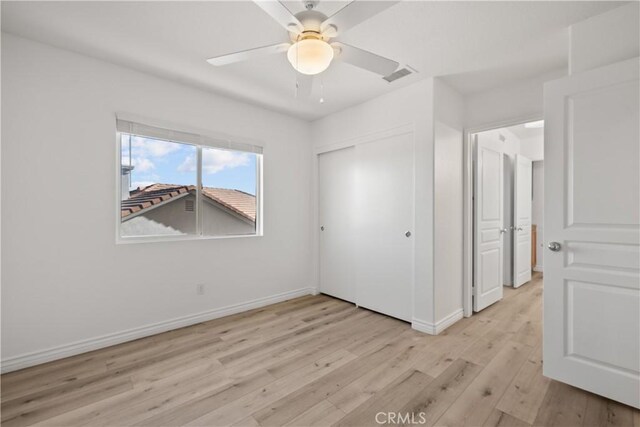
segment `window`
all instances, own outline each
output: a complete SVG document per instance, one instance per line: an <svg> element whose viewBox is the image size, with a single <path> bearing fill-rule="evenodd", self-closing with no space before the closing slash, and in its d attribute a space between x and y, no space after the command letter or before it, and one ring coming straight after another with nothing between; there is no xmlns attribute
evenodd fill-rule
<svg viewBox="0 0 640 427"><path fill-rule="evenodd" d="M119 237L123 240L152 240L156 238L195 238L256 235L260 234L260 198L262 151L260 147L203 137L198 135L178 132L118 120L119 165L118 169L119 205L118 219Z"/></svg>

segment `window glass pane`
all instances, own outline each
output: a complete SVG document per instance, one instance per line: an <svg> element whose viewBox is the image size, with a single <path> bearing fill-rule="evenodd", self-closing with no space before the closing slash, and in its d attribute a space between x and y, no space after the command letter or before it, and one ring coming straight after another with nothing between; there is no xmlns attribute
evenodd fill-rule
<svg viewBox="0 0 640 427"><path fill-rule="evenodd" d="M202 147L202 234L206 236L242 235L256 234L256 216L257 206L256 199L258 155L253 153Z"/></svg>
<svg viewBox="0 0 640 427"><path fill-rule="evenodd" d="M188 235L197 233L196 220L197 153L197 146L125 134L121 134L121 169L120 173L121 185L121 224L120 231L122 237L147 236Z"/></svg>

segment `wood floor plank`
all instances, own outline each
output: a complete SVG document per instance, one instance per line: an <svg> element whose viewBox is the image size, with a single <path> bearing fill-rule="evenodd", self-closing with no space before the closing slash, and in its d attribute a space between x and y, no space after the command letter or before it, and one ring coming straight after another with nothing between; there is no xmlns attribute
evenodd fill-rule
<svg viewBox="0 0 640 427"><path fill-rule="evenodd" d="M541 370L542 280L536 273L531 282L517 289L504 288L504 299L469 318L462 319L435 337L412 330L408 324L324 295L302 297L291 300L2 375L2 426L52 426L67 427L151 425L156 426L211 425L270 426L345 425L362 426L375 425L375 414L381 410L396 413L387 423L399 425L417 422L422 425L551 426L640 426L640 411L578 389L543 378Z"/></svg>
<svg viewBox="0 0 640 427"><path fill-rule="evenodd" d="M2 375L2 392L1 401L9 400L47 388L54 387L65 384L106 371L106 365L103 358L94 351L83 355L79 355L8 373ZM138 344L132 343L126 343L135 348ZM113 351L111 347L103 350L106 352Z"/></svg>
<svg viewBox="0 0 640 427"><path fill-rule="evenodd" d="M265 371L261 371L256 373L235 381L231 383L195 399L178 406L170 408L142 421L135 423L135 425L148 426L154 427L160 425L164 425L181 426L216 409L232 402L255 390L272 382L275 379Z"/></svg>
<svg viewBox="0 0 640 427"><path fill-rule="evenodd" d="M496 408L503 412L525 421L530 424L534 422L539 408L544 398L551 380L542 375L542 347L540 343L531 353L519 372L518 372L501 399L497 404Z"/></svg>
<svg viewBox="0 0 640 427"><path fill-rule="evenodd" d="M442 415L468 386L482 370L482 367L462 359L458 359L448 368L423 390L416 394L400 411L402 413L409 413L417 415L421 421L421 425L428 426L433 426Z"/></svg>
<svg viewBox="0 0 640 427"><path fill-rule="evenodd" d="M237 423L232 425L234 426L232 427L259 427L259 425L255 419L250 416L243 419Z"/></svg>
<svg viewBox="0 0 640 427"><path fill-rule="evenodd" d="M270 374L277 378L279 378L289 374L321 356L323 356L342 348L354 354L358 354L352 349L360 349L361 342L363 347L369 347L371 337L388 331L388 327L383 325L387 322L382 322L380 318L376 316L370 315L371 322L363 322L359 319L350 319L356 322L346 322L336 326L327 331L321 336L314 335L295 343L292 347L296 348L302 352L300 356L273 365L267 369ZM394 338L403 331L394 328ZM384 342L386 343L391 339L388 339ZM379 347L373 347L372 350Z"/></svg>
<svg viewBox="0 0 640 427"><path fill-rule="evenodd" d="M474 344L486 332L488 325L478 322L473 322L460 331L453 334L444 336L440 339L433 340L426 348L421 363L416 364L416 368L435 378L447 369L463 353L465 349Z"/></svg>
<svg viewBox="0 0 640 427"><path fill-rule="evenodd" d="M316 304L307 306L305 310L299 310L281 315L276 315L274 319L256 324L249 328L246 327L229 332L222 337L224 339L234 339L238 337L248 338L257 336L264 337L272 337L284 334L294 330L299 329L341 312L354 309L353 305L340 301L331 300Z"/></svg>
<svg viewBox="0 0 640 427"><path fill-rule="evenodd" d="M152 416L168 408L173 407L199 397L209 392L220 388L233 382L221 371L210 373L206 363L187 370L178 372L161 380L142 386L134 387L131 391L119 394L110 398L104 399L62 414L38 425L71 426L99 426L114 425L117 420L126 420L129 425L141 420Z"/></svg>
<svg viewBox="0 0 640 427"><path fill-rule="evenodd" d="M542 321L527 320L522 326L514 335L513 340L531 346L535 346L540 340L542 336Z"/></svg>
<svg viewBox="0 0 640 427"><path fill-rule="evenodd" d="M57 393L48 393L47 399L35 397L33 401L26 401L19 399L15 401L10 401L2 407L2 425L8 427L27 426L60 414L127 391L132 390L132 385L129 379L120 377L109 380L105 380L97 384L90 384L80 388L74 388L62 390L58 389Z"/></svg>
<svg viewBox="0 0 640 427"><path fill-rule="evenodd" d="M587 393L569 385L555 381L552 381L549 386L547 392L543 401L539 408L536 419L534 421L533 426L539 427L582 426L585 418L587 399Z"/></svg>
<svg viewBox="0 0 640 427"><path fill-rule="evenodd" d="M461 353L461 358L468 361L485 367L507 343L509 341L513 339L514 334L509 332L498 329L492 329L486 334L485 334Z"/></svg>
<svg viewBox="0 0 640 427"><path fill-rule="evenodd" d="M346 346L347 350L357 355L361 356L383 346L404 331L407 327L406 323L399 321L395 319L382 317L375 315L374 320L379 318L383 321L369 324L364 332L359 334L356 339L352 339ZM374 328L376 333L366 333Z"/></svg>
<svg viewBox="0 0 640 427"><path fill-rule="evenodd" d="M185 336L181 341L175 342L173 341L152 346L131 353L107 360L106 364L108 372L115 372L125 370L133 366L142 366L147 365L150 361L157 362L177 355L186 354L192 351L197 351L201 349L219 343L223 343L219 337L211 336L204 337L198 336L190 340Z"/></svg>
<svg viewBox="0 0 640 427"><path fill-rule="evenodd" d="M415 337L408 338L412 340L409 346L398 352L387 360L375 366L359 378L344 387L327 399L344 412L348 413L376 394L417 364L423 357L425 344L415 332Z"/></svg>
<svg viewBox="0 0 640 427"><path fill-rule="evenodd" d="M194 367L207 366L208 374L222 370L223 366L219 361L211 356L211 350L207 348L198 350L165 359L156 363L151 363L145 366L137 367L134 369L126 371L135 386L143 386L169 377L178 374L183 371L188 370Z"/></svg>
<svg viewBox="0 0 640 427"><path fill-rule="evenodd" d="M331 355L321 358L289 375L257 389L234 401L199 417L186 424L195 426L212 425L229 425L239 421L249 413L253 413L289 394L290 392L324 376L356 358L356 356L344 350L339 350Z"/></svg>
<svg viewBox="0 0 640 427"><path fill-rule="evenodd" d="M310 384L279 400L268 407L253 414L255 419L262 425L276 426L285 424L321 401L328 398L332 395L396 353L409 347L411 343L405 336L401 335L383 347L363 356L352 362L330 373L324 377Z"/></svg>
<svg viewBox="0 0 640 427"><path fill-rule="evenodd" d="M583 425L586 427L629 427L634 425L634 412L639 413L628 406L604 398L593 394L589 393L587 400L585 417Z"/></svg>
<svg viewBox="0 0 640 427"><path fill-rule="evenodd" d="M219 358L220 361L228 367L247 358L253 357L259 353L265 353L272 350L289 344L291 340L306 338L305 335L312 335L320 332L338 323L351 316L355 316L360 315L355 308L348 311L339 313L316 323L305 325L303 327L289 331L283 334L278 334L266 340L260 341L253 345L234 352Z"/></svg>
<svg viewBox="0 0 640 427"><path fill-rule="evenodd" d="M415 395L425 389L433 380L433 378L417 370L410 369L389 385L378 395L374 398L366 402L346 415L346 416L336 423L336 426L366 426L379 424L380 420L383 419L389 424L397 424L398 417L395 415L402 415L401 419L411 419L412 414L404 413L399 412ZM381 413L388 414L381 418L376 421L376 416ZM394 418L390 420L388 416L393 416Z"/></svg>
<svg viewBox="0 0 640 427"><path fill-rule="evenodd" d="M514 342L509 342L478 375L436 423L440 426L476 426L481 425L487 420L496 404L513 378L519 370L532 350L529 346Z"/></svg>
<svg viewBox="0 0 640 427"><path fill-rule="evenodd" d="M517 418L503 412L495 408L487 420L483 425L483 427L529 427L530 424Z"/></svg>
<svg viewBox="0 0 640 427"><path fill-rule="evenodd" d="M294 427L303 426L307 426L311 427L316 426L328 426L336 423L345 416L345 413L327 400L323 400L288 423L284 425Z"/></svg>

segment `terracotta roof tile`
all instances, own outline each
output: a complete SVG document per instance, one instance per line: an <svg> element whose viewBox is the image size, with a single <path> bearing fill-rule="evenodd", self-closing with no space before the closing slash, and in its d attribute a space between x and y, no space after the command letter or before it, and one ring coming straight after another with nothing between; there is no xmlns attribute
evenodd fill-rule
<svg viewBox="0 0 640 427"><path fill-rule="evenodd" d="M249 194L238 190L204 187L201 191L206 197L223 205L229 209L254 222L256 218L256 200L255 196Z"/></svg>
<svg viewBox="0 0 640 427"><path fill-rule="evenodd" d="M121 219L149 208L186 193L195 192L196 187L192 185L190 186L166 184L157 183L130 192L130 198L126 200L121 201ZM205 197L246 218L255 223L256 215L256 198L252 195L238 190L217 188L204 187L201 192Z"/></svg>

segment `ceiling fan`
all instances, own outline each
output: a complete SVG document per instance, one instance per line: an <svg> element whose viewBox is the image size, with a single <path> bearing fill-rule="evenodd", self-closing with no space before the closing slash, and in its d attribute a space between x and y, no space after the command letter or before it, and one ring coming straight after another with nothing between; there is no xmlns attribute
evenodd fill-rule
<svg viewBox="0 0 640 427"><path fill-rule="evenodd" d="M262 56L286 52L289 62L300 74L297 84L297 94L308 94L311 90L313 76L321 73L327 69L334 60L346 62L384 77L391 75L397 70L399 63L365 50L336 41L329 42L346 31L389 7L399 1L352 1L333 15L328 17L316 9L319 0L303 0L305 10L294 15L278 0L253 0L257 5L288 31L290 42L282 43L255 48L207 59L207 62L215 66L222 66Z"/></svg>

